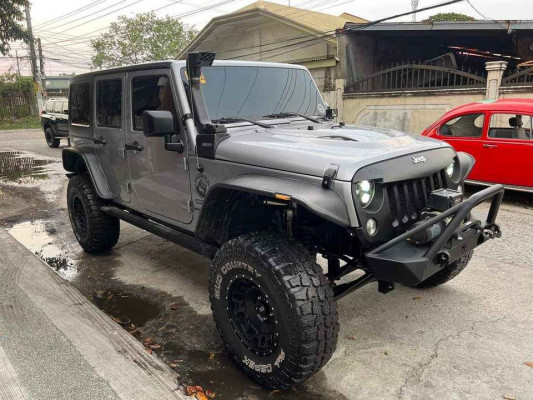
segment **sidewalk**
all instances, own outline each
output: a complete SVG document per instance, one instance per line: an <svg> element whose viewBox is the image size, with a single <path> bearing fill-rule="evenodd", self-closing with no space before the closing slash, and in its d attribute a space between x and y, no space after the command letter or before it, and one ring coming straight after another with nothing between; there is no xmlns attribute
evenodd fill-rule
<svg viewBox="0 0 533 400"><path fill-rule="evenodd" d="M54 273L43 261L20 244L4 230L0 228L0 399L16 400L21 399L129 399L184 399L183 395L176 391L177 385L176 377L166 365L145 351L143 346L82 295L72 286Z"/></svg>

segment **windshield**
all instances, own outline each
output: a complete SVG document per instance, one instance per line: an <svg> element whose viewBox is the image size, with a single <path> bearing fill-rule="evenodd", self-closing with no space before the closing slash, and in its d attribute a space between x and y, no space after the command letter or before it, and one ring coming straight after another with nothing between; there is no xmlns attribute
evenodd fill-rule
<svg viewBox="0 0 533 400"><path fill-rule="evenodd" d="M311 76L307 70L294 68L258 66L212 66L202 68L202 74L201 85L210 120L239 117L258 118L274 114L295 113L310 116L325 116L325 105ZM188 82L185 67L181 71L183 82L188 91Z"/></svg>

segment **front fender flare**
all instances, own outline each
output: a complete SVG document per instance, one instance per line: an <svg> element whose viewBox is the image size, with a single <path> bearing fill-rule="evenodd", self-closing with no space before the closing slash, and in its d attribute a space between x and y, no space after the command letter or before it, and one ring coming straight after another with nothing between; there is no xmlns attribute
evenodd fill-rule
<svg viewBox="0 0 533 400"><path fill-rule="evenodd" d="M68 172L77 174L87 172L89 175L99 197L103 199L112 199L113 197L112 193L96 155L91 151L80 151L76 149L68 148L62 150L62 156L63 168Z"/></svg>
<svg viewBox="0 0 533 400"><path fill-rule="evenodd" d="M217 203L221 204L230 201L228 195L221 195L221 193L233 192L248 193L274 198L276 193L289 195L292 201L306 208L311 212L338 225L345 227L351 226L346 206L341 196L333 190L325 189L320 185L298 180L252 174L254 175L244 175L213 185L207 194L199 218L197 235L204 237L210 236L208 232L215 230L222 215L210 211ZM217 222L212 220L217 218Z"/></svg>

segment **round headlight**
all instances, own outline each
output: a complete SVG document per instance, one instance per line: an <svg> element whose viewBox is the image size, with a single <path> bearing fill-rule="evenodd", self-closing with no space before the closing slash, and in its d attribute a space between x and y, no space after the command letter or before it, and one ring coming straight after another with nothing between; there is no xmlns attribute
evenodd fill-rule
<svg viewBox="0 0 533 400"><path fill-rule="evenodd" d="M453 173L454 173L455 163L453 163L449 165L445 168L446 175L447 173L448 177L452 177Z"/></svg>
<svg viewBox="0 0 533 400"><path fill-rule="evenodd" d="M365 180L357 183L355 190L360 203L364 207L368 206L371 202L374 196L375 191L374 182Z"/></svg>

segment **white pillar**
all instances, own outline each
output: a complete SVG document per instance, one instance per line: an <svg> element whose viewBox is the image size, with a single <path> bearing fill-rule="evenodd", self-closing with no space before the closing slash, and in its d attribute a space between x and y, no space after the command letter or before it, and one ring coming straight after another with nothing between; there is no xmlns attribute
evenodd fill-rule
<svg viewBox="0 0 533 400"><path fill-rule="evenodd" d="M499 91L504 71L507 69L507 61L491 61L486 63L487 76L486 97L487 100L497 100L499 97Z"/></svg>

